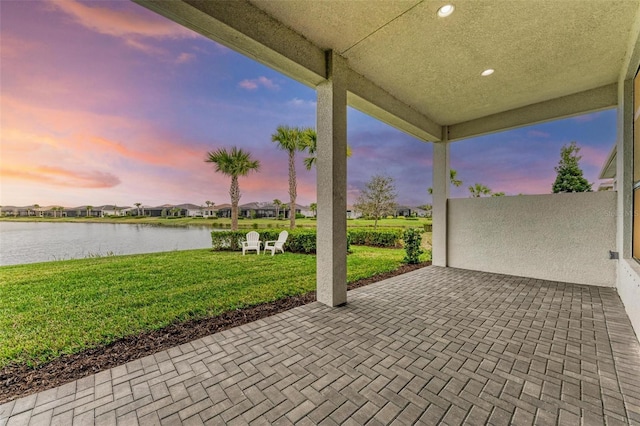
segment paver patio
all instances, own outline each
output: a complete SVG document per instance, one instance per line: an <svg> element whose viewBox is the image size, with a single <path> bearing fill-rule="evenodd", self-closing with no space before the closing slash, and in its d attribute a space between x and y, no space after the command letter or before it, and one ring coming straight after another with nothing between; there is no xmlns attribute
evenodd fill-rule
<svg viewBox="0 0 640 426"><path fill-rule="evenodd" d="M640 347L615 290L446 268L429 267L349 292L349 305L335 309L314 303L217 334L51 389L0 406L0 425L87 424L383 424L561 424L640 424Z"/></svg>

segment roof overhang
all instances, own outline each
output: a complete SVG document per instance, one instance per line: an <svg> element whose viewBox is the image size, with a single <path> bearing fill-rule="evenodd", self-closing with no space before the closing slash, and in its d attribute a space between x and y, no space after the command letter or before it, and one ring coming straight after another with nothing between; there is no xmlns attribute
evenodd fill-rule
<svg viewBox="0 0 640 426"><path fill-rule="evenodd" d="M348 67L347 89L349 105L423 140L456 140L617 106L617 83L633 76L639 60L640 0L585 0L559 3L555 0L533 0L528 2L455 0L456 12L448 18L438 18L435 11L444 3L433 0L401 0L390 2L263 0L133 0L207 37L244 54L309 86L315 87L327 78L327 51L343 56ZM481 77L479 72L488 67L497 69L493 76Z"/></svg>

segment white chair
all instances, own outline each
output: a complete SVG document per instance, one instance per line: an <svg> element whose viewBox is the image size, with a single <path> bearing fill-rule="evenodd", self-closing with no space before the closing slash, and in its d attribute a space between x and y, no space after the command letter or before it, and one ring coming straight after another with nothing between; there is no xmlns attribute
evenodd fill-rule
<svg viewBox="0 0 640 426"><path fill-rule="evenodd" d="M289 232L285 231L280 232L280 233L277 241L265 241L264 254L270 249L272 256L274 255L276 250L278 250L284 253L284 249L283 247L288 237L288 233Z"/></svg>
<svg viewBox="0 0 640 426"><path fill-rule="evenodd" d="M246 241L242 241L242 253L244 256L246 251L253 250L257 251L257 254L260 254L260 248L261 242L259 239L259 233L255 231L252 231L246 234Z"/></svg>

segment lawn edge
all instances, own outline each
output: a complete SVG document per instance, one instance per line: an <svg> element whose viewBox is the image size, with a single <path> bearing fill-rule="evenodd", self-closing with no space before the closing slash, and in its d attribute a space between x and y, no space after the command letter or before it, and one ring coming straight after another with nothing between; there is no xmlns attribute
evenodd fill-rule
<svg viewBox="0 0 640 426"><path fill-rule="evenodd" d="M290 296L273 301L225 312L216 316L174 323L160 329L121 338L109 344L86 349L78 353L63 355L49 362L33 367L24 363L7 365L0 370L0 405L16 399L59 386L65 383L85 377L171 348L216 333L274 315L316 301L316 292L312 291L298 296ZM348 284L348 291L431 265L431 262L423 262L415 265L403 265L392 271L374 275Z"/></svg>

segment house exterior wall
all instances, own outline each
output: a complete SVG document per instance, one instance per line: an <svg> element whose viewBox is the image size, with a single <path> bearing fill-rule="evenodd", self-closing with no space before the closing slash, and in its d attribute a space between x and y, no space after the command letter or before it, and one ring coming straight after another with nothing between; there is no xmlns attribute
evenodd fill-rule
<svg viewBox="0 0 640 426"><path fill-rule="evenodd" d="M448 200L448 266L476 270L565 282L614 287L616 282L616 262L609 259L609 250L616 250L616 204L617 194L613 192L557 194Z"/></svg>
<svg viewBox="0 0 640 426"><path fill-rule="evenodd" d="M619 261L618 282L617 291L625 307L626 312L636 332L636 336L640 336L640 264L632 259L622 259Z"/></svg>

